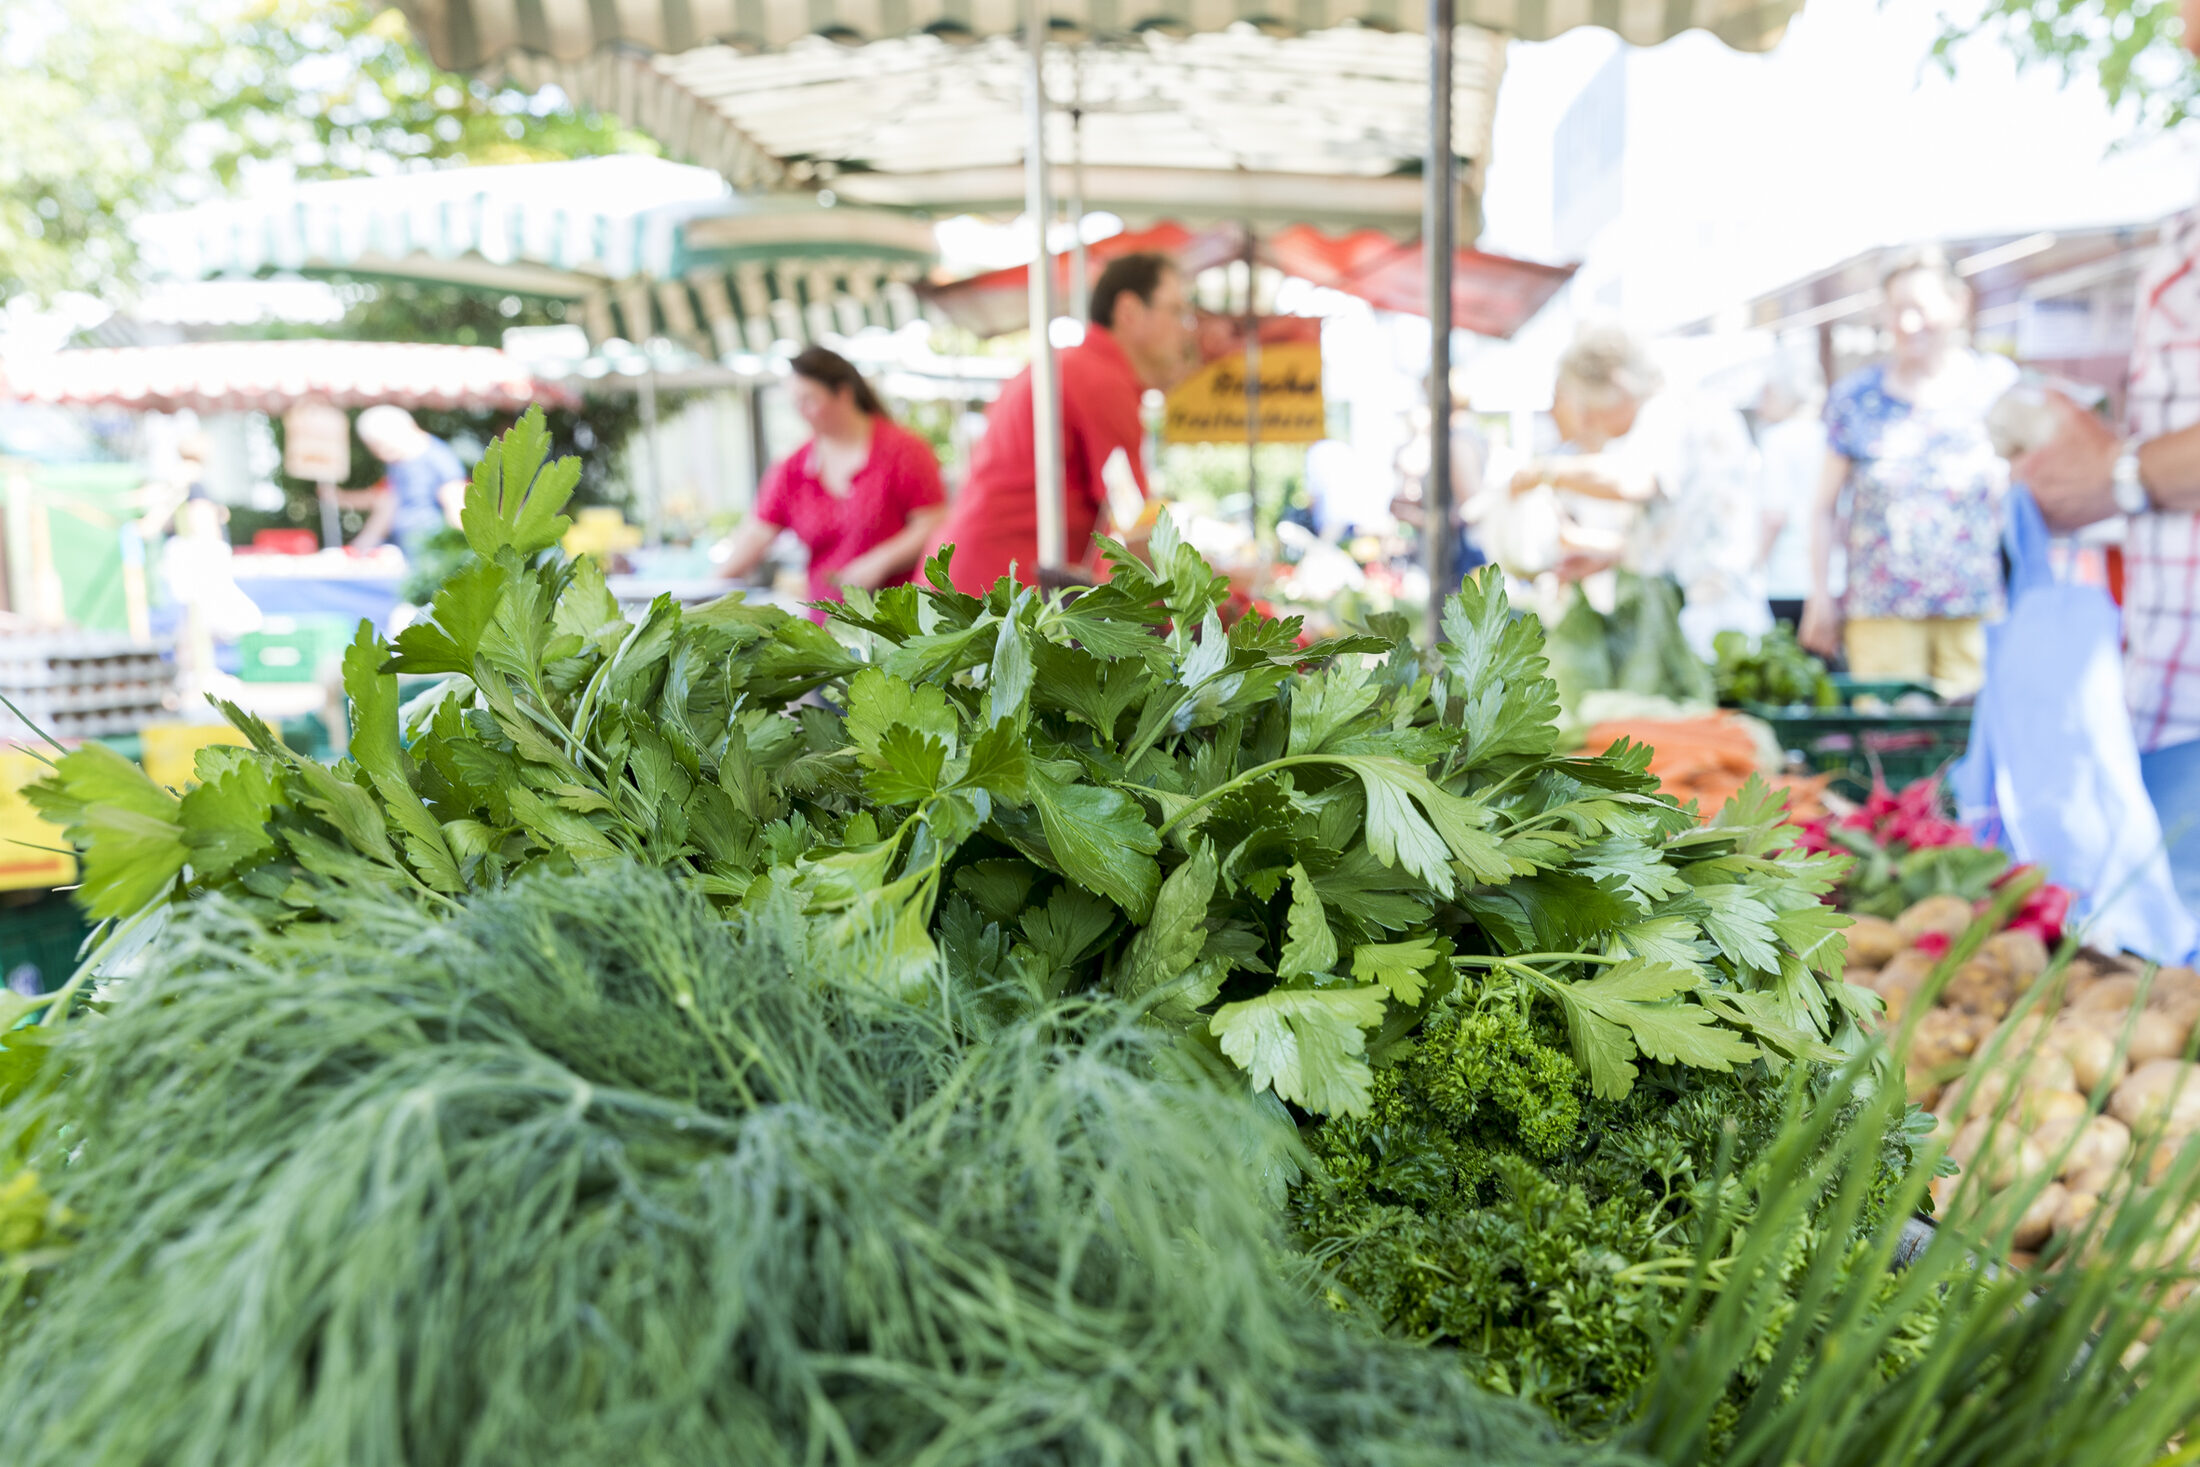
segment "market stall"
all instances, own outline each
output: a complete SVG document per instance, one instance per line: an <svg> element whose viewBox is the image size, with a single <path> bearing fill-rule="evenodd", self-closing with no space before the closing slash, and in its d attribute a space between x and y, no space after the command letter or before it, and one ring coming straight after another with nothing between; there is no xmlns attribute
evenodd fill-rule
<svg viewBox="0 0 2200 1467"><path fill-rule="evenodd" d="M1505 35L1539 38L1581 24L1605 24L1643 45L1698 26L1743 49L1771 46L1795 7L1706 0L1676 9L1559 10L1507 0L1387 14L1381 31L1337 5L1301 12L1284 28L1272 13L1237 7L1193 13L1032 4L979 20L951 8L879 11L786 3L700 14L687 2L605 9L573 0L523 8L504 0L404 7L431 53L454 69L495 68L617 112L747 187L833 188L843 175L926 176L947 186L931 196L903 181L896 202L966 207L970 172L1022 165L1024 212L1037 229L1065 195L1077 215L1092 202L1078 176L1095 163L1276 175L1308 207L1327 179L1396 176L1415 164L1423 185L1421 234L1430 244L1431 421L1449 422L1450 276L1461 206L1460 165L1485 162ZM1062 563L1058 426L1051 351L1035 331L1037 507L1041 566ZM1429 481L1432 514L1450 515L1449 468L1437 455ZM1031 276L1033 325L1055 315L1046 271ZM1050 183L1050 159L1068 163L1068 187ZM1388 28L1426 30L1426 70L1418 42ZM1447 582L1443 563L1431 560L1432 596ZM959 148L958 169L936 173ZM749 53L784 50L768 62Z"/></svg>

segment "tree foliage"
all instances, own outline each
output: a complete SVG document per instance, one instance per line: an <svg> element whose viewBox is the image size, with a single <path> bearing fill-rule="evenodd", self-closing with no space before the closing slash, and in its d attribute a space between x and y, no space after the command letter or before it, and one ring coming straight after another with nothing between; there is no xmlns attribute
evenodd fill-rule
<svg viewBox="0 0 2200 1467"><path fill-rule="evenodd" d="M126 278L133 254L130 226L142 213L219 194L257 165L286 168L304 177L334 177L440 164L518 162L593 155L647 146L608 117L578 112L554 89L531 93L455 76L432 67L413 42L398 12L369 0L228 0L199 6L185 0L10 0L0 8L0 96L7 99L7 125L0 129L0 296L103 290Z"/></svg>
<svg viewBox="0 0 2200 1467"><path fill-rule="evenodd" d="M1944 13L1932 55L1952 75L1956 49L1976 35L1991 35L2013 52L2021 69L2043 65L2058 70L2067 82L2090 74L2098 82L2112 108L2129 109L2143 129L2167 129L2185 121L2200 100L2200 73L2184 50L2179 0L1985 0L1976 11Z"/></svg>

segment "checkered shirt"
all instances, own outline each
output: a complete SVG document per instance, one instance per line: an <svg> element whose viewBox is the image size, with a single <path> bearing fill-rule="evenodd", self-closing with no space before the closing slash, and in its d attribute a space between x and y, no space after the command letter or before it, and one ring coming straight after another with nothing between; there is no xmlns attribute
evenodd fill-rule
<svg viewBox="0 0 2200 1467"><path fill-rule="evenodd" d="M2142 752L2200 739L2200 513L2160 512L2132 517L2126 535L2125 621L2127 695ZM2200 209L2168 225L2155 256L2140 280L2129 396L2129 430L2139 442L2200 424Z"/></svg>

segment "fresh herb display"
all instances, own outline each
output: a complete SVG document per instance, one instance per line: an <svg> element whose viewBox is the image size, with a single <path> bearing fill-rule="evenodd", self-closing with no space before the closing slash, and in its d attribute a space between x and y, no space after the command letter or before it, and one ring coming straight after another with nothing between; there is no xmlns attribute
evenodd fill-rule
<svg viewBox="0 0 2200 1467"><path fill-rule="evenodd" d="M85 853L84 903L111 928L63 992L0 1009L0 1460L38 1467L240 1462L1030 1464L1598 1463L1736 1467L2141 1467L2200 1421L2200 1313L2161 1308L2190 1266L2163 1239L2200 1193L2200 1157L2049 1245L2058 1269L1984 1269L2037 1199L2013 1184L1917 1252L1904 1241L1935 1169L1889 1066L1857 1023L1876 1001L1842 981L1846 920L1823 903L1848 861L1798 844L1779 801L1754 781L1708 820L1654 792L1642 747L1562 758L1539 626L1479 578L1450 602L1441 648L1414 649L1398 621L1308 647L1295 621L1223 614L1223 584L1162 520L1147 564L1112 546L1110 583L1072 600L926 584L853 597L831 629L735 599L623 616L595 570L556 553L570 479L530 414L479 466L465 509L468 564L392 646L363 631L345 661L355 732L345 761L304 761L234 710L251 748L209 750L180 794L95 747L64 755L35 795ZM401 672L442 681L400 708Z"/></svg>
<svg viewBox="0 0 2200 1467"><path fill-rule="evenodd" d="M616 861L579 876L533 875L430 924L394 894L337 898L332 921L271 930L223 900L198 904L106 1014L64 1025L56 1057L70 1084L1 1111L0 1147L24 1146L87 1233L75 1252L43 1263L36 1308L0 1309L0 1458L15 1467L172 1467L184 1463L689 1467L689 1463L1381 1464L1453 1461L1544 1467L1588 1462L1529 1411L1478 1392L1448 1356L1387 1341L1323 1304L1282 1250L1259 1170L1284 1163L1289 1130L1199 1078L1187 1057L1111 1003L1060 1006L1000 1028L978 1024L951 990L918 1004L880 995L866 976L878 946L815 944L785 900L737 927L662 875Z"/></svg>
<svg viewBox="0 0 2200 1467"><path fill-rule="evenodd" d="M1566 1020L1575 1056L1598 1095L1624 1096L1645 1063L1730 1068L1812 1055L1870 1000L1840 982L1840 919L1820 903L1841 863L1790 849L1778 802L1752 785L1709 828L1656 792L1640 747L1580 760L1558 755L1537 624L1512 615L1494 575L1468 581L1446 611L1447 643L1427 660L1396 621L1364 635L1301 647L1297 621L1217 615L1228 586L1162 521L1148 565L1111 546L1112 580L1072 601L1049 600L1004 581L984 598L952 591L943 573L833 608L853 648L806 620L728 599L688 612L664 598L630 624L591 565L552 556L575 467L543 463L547 439L532 415L484 455L466 500L464 527L478 558L390 648L363 629L344 664L354 723L351 757L332 767L295 757L253 719L230 710L255 746L203 755L200 785L178 797L98 748L67 755L32 797L85 849L84 897L93 915L130 920L182 892L226 891L266 917L312 913L332 892L401 889L431 907L529 870L629 858L680 873L728 904L787 887L839 937L890 936L876 979L891 992L922 989L940 958L966 984L1012 979L1038 996L1104 988L1220 1050L1261 1088L1316 1114L1364 1112L1376 1053L1405 1036L1450 986L1454 964L1508 972ZM446 682L400 714L396 673L441 674Z"/></svg>
<svg viewBox="0 0 2200 1467"><path fill-rule="evenodd" d="M1790 625L1781 622L1756 640L1736 631L1723 631L1714 636L1714 675L1718 700L1722 705L1756 705L1837 707L1842 699L1823 662L1800 646Z"/></svg>

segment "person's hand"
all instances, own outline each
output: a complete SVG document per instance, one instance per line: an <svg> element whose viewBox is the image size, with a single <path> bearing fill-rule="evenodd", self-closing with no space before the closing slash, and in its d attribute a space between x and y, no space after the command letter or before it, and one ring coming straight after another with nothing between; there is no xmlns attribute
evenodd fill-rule
<svg viewBox="0 0 2200 1467"><path fill-rule="evenodd" d="M1810 596L1806 601L1797 639L1804 648L1823 658L1831 659L1839 655L1841 649L1842 615L1839 606L1830 594L1818 593Z"/></svg>
<svg viewBox="0 0 2200 1467"><path fill-rule="evenodd" d="M838 588L874 591L886 580L886 570L873 556L866 554L858 556L828 575L828 579Z"/></svg>
<svg viewBox="0 0 2200 1467"><path fill-rule="evenodd" d="M1588 550L1573 550L1562 554L1552 569L1561 581L1571 583L1581 581L1619 564L1622 558L1620 553Z"/></svg>
<svg viewBox="0 0 2200 1467"><path fill-rule="evenodd" d="M1537 458L1530 460L1514 473L1509 483L1509 494L1516 496L1527 493L1550 482L1550 467L1544 459Z"/></svg>
<svg viewBox="0 0 2200 1467"><path fill-rule="evenodd" d="M2027 485L2049 525L2056 530L2073 530L2117 514L2112 482L2115 463L2123 443L2098 415L2082 407L2060 392L2049 391L2045 396L2056 419L2056 433L2045 445L2015 458L2011 464L2012 482Z"/></svg>

